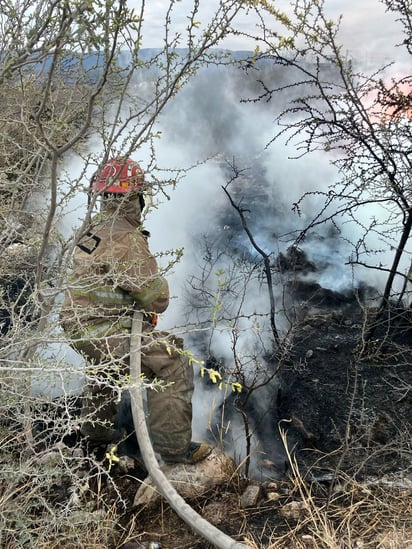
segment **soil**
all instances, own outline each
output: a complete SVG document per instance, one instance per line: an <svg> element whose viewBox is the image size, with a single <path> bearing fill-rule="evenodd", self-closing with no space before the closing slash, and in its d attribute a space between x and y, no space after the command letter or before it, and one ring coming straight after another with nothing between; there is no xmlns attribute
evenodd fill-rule
<svg viewBox="0 0 412 549"><path fill-rule="evenodd" d="M412 486L411 424L412 416L412 309L392 309L390 323L384 320L376 329L366 346L364 321L365 311L359 305L358 296L337 294L309 284L294 287L295 296L306 297L304 309L298 312L297 319L299 328L296 332L291 358L280 371L280 389L277 396L278 423L285 432L285 441L290 452L284 473L262 482L241 479L199 500L190 502L199 513L227 534L254 547L412 547L412 523L410 501ZM201 539L163 502L160 509L128 509L123 516L123 527L129 541L155 539L166 549L206 549L213 546ZM337 533L347 521L351 534L341 532L339 545L328 542L319 524L321 516L325 516ZM129 476L120 481L120 490L131 500L136 488L135 482ZM314 517L314 509L323 510L318 518ZM375 517L375 527L370 529L371 517ZM403 533L393 539L393 531ZM248 489L252 497L247 500Z"/></svg>
<svg viewBox="0 0 412 549"><path fill-rule="evenodd" d="M318 289L318 295L323 301L308 309L301 321L301 330L295 341L292 364L282 372L282 394L280 400L280 417L293 419L288 428L288 436L298 441L301 462L315 470L324 467L330 470L338 464L348 474L358 479L371 475L381 475L388 472L405 471L411 466L411 455L404 455L400 450L410 438L412 414L412 324L412 310L392 309L391 328L387 320L382 322L366 344L365 311L360 309L357 300ZM369 310L372 316L376 311Z"/></svg>
<svg viewBox="0 0 412 549"><path fill-rule="evenodd" d="M234 539L254 548L363 548L412 548L412 460L411 441L412 399L412 309L392 307L366 343L365 316L376 314L360 305L359 295L340 294L321 288L317 284L295 282L293 288L294 302L306 305L297 309L292 351L280 369L273 402L276 418L272 418L273 438L279 438L278 425L284 433L286 467L261 481L251 480L238 475L228 484L212 490L205 496L187 501L198 513ZM107 462L103 449L87 450L77 474L79 486L87 487L87 491L76 495L71 475L58 476L55 484L44 496L52 506L63 509L75 496L87 501L81 519L85 525L98 519L103 510L115 509L115 522L108 525L107 544L84 540L82 547L116 549L138 549L139 544L154 541L160 543L163 549L207 549L213 547L180 519L164 500L154 506L135 508L133 502L137 489L146 476L144 465L137 456L126 467ZM77 435L65 443L77 451L82 444ZM59 545L75 549L76 544ZM268 455L269 462L277 456Z"/></svg>

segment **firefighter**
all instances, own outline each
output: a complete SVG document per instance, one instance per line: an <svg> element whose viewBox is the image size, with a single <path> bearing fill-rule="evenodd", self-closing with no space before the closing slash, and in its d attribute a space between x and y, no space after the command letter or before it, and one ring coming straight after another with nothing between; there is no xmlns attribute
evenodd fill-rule
<svg viewBox="0 0 412 549"><path fill-rule="evenodd" d="M86 357L88 364L88 379L81 414L81 433L96 445L115 442L116 397L129 367L130 336L133 312L138 309L144 313L141 353L142 373L149 382L161 380L165 388L149 389L147 393L149 429L154 448L166 463L194 463L203 459L211 452L211 446L191 441L193 370L184 352L183 340L155 329L157 314L166 310L169 302L169 291L167 281L159 272L157 263L148 246L148 234L141 226L141 215L145 205L143 193L144 175L139 165L131 159L117 158L110 161L92 177L91 191L101 195L101 212L94 218L76 246L73 261L73 272L69 280L61 312L62 325L72 345Z"/></svg>

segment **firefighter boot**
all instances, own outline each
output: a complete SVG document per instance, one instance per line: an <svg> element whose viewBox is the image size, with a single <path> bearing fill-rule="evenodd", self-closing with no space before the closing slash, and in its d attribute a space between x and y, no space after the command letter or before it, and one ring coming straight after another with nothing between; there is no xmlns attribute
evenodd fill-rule
<svg viewBox="0 0 412 549"><path fill-rule="evenodd" d="M195 464L203 460L211 454L212 450L212 446L206 443L191 442L188 449L185 453L181 454L161 454L162 459L167 465L178 464Z"/></svg>

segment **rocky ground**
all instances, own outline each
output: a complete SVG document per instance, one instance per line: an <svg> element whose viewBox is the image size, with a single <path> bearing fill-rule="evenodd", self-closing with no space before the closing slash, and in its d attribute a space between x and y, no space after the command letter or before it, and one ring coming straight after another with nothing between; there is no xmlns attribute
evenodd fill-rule
<svg viewBox="0 0 412 549"><path fill-rule="evenodd" d="M183 467L167 472L179 490L185 485L184 497L199 514L227 534L253 548L412 548L412 453L411 449L412 391L412 310L397 308L391 312L391 327L385 322L377 329L366 348L364 344L364 313L354 296L340 295L310 284L294 287L296 299L306 305L296 310L296 327L291 354L280 370L271 421L274 439L281 440L280 426L286 450L283 457L284 469L277 467L262 480L249 480L240 474L236 463L214 451L207 470ZM4 548L41 547L136 549L151 541L159 542L164 549L207 549L213 547L183 522L161 497L136 496L146 478L145 464L138 458L123 458L120 462L105 449L87 449L76 433L65 438L64 442L27 463L20 457L22 481L16 484L11 495L3 485L1 506L12 513L13 505L31 520L41 534L22 544L15 522L5 523ZM18 436L9 429L2 439L2 448L18 449ZM36 493L41 495L21 501L22 494ZM38 476L34 486L30 472L34 470ZM44 515L46 528L42 531L40 523ZM43 488L38 478L48 479ZM45 509L54 510L52 520ZM61 523L53 529L58 516ZM269 463L277 456L268 455ZM4 468L10 465L2 458Z"/></svg>
<svg viewBox="0 0 412 549"><path fill-rule="evenodd" d="M298 290L315 296L301 314L291 357L280 372L280 390L277 396L277 424L281 426L287 448L285 470L261 481L249 481L233 472L223 479L216 473L216 481L192 498L190 490L184 496L201 515L229 535L254 547L364 547L403 548L412 547L412 520L410 498L412 491L411 423L412 417L412 363L411 310L397 310L393 331L385 323L375 333L363 356L359 358L364 330L361 311L356 299L307 286ZM155 539L168 549L213 547L193 533L160 498L136 505L135 496L138 484L133 472L116 473L116 487L127 502L122 518L122 536L118 537L113 548L127 542ZM107 483L100 488L105 498L119 499ZM187 478L187 471L180 474Z"/></svg>

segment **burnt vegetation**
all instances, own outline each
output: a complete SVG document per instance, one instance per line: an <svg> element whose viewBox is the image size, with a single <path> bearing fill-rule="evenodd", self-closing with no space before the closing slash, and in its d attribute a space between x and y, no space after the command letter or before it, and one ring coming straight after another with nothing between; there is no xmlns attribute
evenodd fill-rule
<svg viewBox="0 0 412 549"><path fill-rule="evenodd" d="M412 227L411 180L411 76L387 79L383 70L365 74L337 46L338 29L327 22L319 2L314 16L305 9L306 2L296 2L295 12L304 23L304 48L281 49L267 28L264 34L266 48L240 64L238 74L247 74L253 95L243 101L281 105L274 141L285 138L300 158L318 150L330 154L340 176L327 188L310 188L292 205L298 230L282 232L279 228L291 213L270 198L268 175L255 159L247 172L237 166L237 159L222 160L227 204L219 213L214 231L199 238L199 265L185 283L187 339L205 363L198 369L197 386L210 404L207 438L235 458L237 467L227 483L189 501L195 510L233 538L253 547L409 547L412 537L410 497L412 488L412 331L410 241ZM65 362L54 348L47 360L57 372L59 394L56 398L47 379L35 395L30 375L44 372L45 359L37 350L47 343L61 344L59 332L43 330L55 313L54 301L67 266L64 259L68 246L52 222L57 205L58 166L67 153L87 146L92 110L105 118L104 103L122 84L125 75L109 63L102 81L100 61L85 75L64 55L58 65L50 65L53 40L36 62L42 77L34 78L28 59L18 48L4 57L0 71L2 110L0 166L0 329L1 333L0 390L0 544L7 549L26 547L132 547L156 538L167 548L209 548L163 501L157 506L134 506L135 492L147 475L135 437L128 393L124 390L119 404L118 431L121 442L116 449L89 446L79 433L79 395L66 390ZM356 271L379 273L380 286L355 275L352 284L335 290L321 281L334 261L309 252L327 241L329 251L343 239L351 251L347 263ZM406 34L402 45L411 53L411 17L408 2L385 0L388 10L397 12ZM35 210L47 191L50 195L50 215L38 220ZM86 10L85 23L93 47L101 46L101 36L92 32L93 14ZM62 14L72 19L83 5L63 2ZM317 212L308 218L304 205L316 197ZM356 237L350 238L344 228L350 222L356 227ZM373 205L380 213L366 218L362 212ZM100 87L112 71L109 89ZM74 188L63 190L64 201ZM255 6L263 18L265 6ZM63 24L59 37L69 30Z"/></svg>

